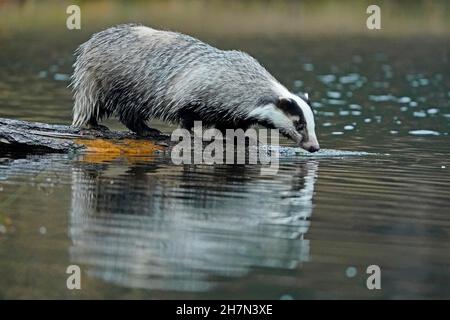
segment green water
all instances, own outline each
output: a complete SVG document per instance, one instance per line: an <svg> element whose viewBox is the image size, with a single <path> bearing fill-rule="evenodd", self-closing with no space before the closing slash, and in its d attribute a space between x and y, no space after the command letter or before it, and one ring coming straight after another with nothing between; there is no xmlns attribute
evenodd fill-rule
<svg viewBox="0 0 450 320"><path fill-rule="evenodd" d="M228 36L208 34L205 39L220 48L237 48L253 55L293 92L309 92L316 115L317 133L321 145L330 155L310 157L301 155L281 157L277 176L262 176L258 165L196 165L174 166L167 155L128 159L97 158L80 155L29 155L0 152L0 298L7 298L310 298L450 298L450 126L450 64L449 37L444 35L429 36L369 37L353 35L319 36ZM70 122L72 103L67 78L71 71L72 52L95 28L76 32L43 32L38 29L0 37L0 117L66 124ZM82 290L69 291L66 286L66 267L74 263L82 269ZM381 267L382 290L368 290L366 268L374 264ZM158 128L170 134L173 128L158 122ZM357 276L350 277L345 274L353 266ZM121 128L115 121L108 121L110 127ZM283 146L294 146L291 142L282 139Z"/></svg>

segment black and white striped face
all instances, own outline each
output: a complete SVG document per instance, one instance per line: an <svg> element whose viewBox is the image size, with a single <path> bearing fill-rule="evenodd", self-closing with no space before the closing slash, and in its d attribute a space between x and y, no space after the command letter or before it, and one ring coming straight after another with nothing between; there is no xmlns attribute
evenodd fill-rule
<svg viewBox="0 0 450 320"><path fill-rule="evenodd" d="M307 93L302 97L295 96L287 97L281 97L278 99L276 107L281 110L284 114L293 124L289 123L288 127L284 131L280 128L281 132L296 142L304 149L310 152L317 152L320 148L315 132L315 124L314 117Z"/></svg>
<svg viewBox="0 0 450 320"><path fill-rule="evenodd" d="M301 97L288 92L273 101L265 103L252 111L250 115L257 119L260 124L278 129L285 136L293 140L302 148L310 152L317 152L320 148L315 132L315 128L314 115L310 105L309 99L307 93Z"/></svg>

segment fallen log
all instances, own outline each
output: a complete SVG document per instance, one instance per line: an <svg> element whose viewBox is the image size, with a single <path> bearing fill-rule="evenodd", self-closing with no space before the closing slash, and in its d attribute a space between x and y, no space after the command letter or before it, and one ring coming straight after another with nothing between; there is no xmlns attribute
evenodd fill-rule
<svg viewBox="0 0 450 320"><path fill-rule="evenodd" d="M111 149L115 152L120 152L127 153L134 152L145 153L166 147L170 144L170 137L164 134L154 137L139 137L130 132L118 131L83 129L73 127L65 125L57 125L2 118L0 118L0 150L28 152L57 152L62 153L86 149L93 151L107 151Z"/></svg>

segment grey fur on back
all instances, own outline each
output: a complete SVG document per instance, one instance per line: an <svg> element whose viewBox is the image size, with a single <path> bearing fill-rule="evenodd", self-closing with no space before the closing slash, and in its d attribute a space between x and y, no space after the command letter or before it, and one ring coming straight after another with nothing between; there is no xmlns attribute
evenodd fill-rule
<svg viewBox="0 0 450 320"><path fill-rule="evenodd" d="M174 123L190 120L202 120L205 125L218 125L233 127L245 127L249 112L261 104L261 99L277 98L273 83L277 81L253 58L244 52L219 50L192 37L174 32L160 31L133 24L115 26L95 34L77 49L71 86L74 91L75 104L73 126L80 126L96 123L103 118L114 115L130 129L137 132L145 128L145 121L155 118Z"/></svg>

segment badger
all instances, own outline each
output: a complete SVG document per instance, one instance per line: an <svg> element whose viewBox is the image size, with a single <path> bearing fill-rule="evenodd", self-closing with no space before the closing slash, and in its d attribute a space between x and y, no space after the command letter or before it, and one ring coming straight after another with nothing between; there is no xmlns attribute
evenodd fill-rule
<svg viewBox="0 0 450 320"><path fill-rule="evenodd" d="M183 128L192 130L195 121L201 121L204 127L214 127L220 130L233 129L241 129L245 130L254 125L260 125L272 129L279 129L281 134L292 140L302 148L310 152L317 152L320 147L316 137L313 111L307 94L294 94L273 77L258 61L246 53L235 50L221 50L190 36L175 32L158 30L137 24L126 24L109 28L95 34L87 41L78 47L75 53L76 59L70 85L74 93L73 126L99 128L99 121L113 115L129 129L138 135L159 135L159 131L148 126L148 120L157 119L171 123L177 123Z"/></svg>

